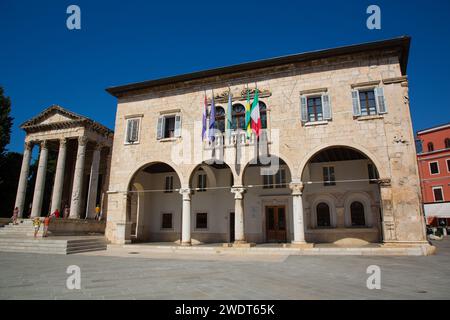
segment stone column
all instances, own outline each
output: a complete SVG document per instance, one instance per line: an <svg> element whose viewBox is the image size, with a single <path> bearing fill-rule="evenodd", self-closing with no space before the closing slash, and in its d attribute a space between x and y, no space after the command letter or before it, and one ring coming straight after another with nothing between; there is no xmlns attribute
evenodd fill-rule
<svg viewBox="0 0 450 320"><path fill-rule="evenodd" d="M86 213L86 218L93 218L95 214L95 210L97 203L97 194L98 186L99 170L101 151L103 146L101 144L97 144L93 153L93 157L90 174L89 188L88 193Z"/></svg>
<svg viewBox="0 0 450 320"><path fill-rule="evenodd" d="M246 190L241 186L231 187L231 192L235 194L235 243L237 244L241 244L246 243L245 237L244 224L244 216L243 199L243 195Z"/></svg>
<svg viewBox="0 0 450 320"><path fill-rule="evenodd" d="M293 226L294 240L291 242L294 244L306 244L305 237L304 220L303 203L302 194L304 186L302 182L293 182L288 186L292 189L293 203Z"/></svg>
<svg viewBox="0 0 450 320"><path fill-rule="evenodd" d="M76 162L74 174L71 203L70 210L70 218L75 219L79 219L80 217L81 206L82 198L82 189L83 183L85 155L87 142L87 138L82 136L78 138L78 146Z"/></svg>
<svg viewBox="0 0 450 320"><path fill-rule="evenodd" d="M25 145L22 163L19 181L16 197L15 205L19 210L18 216L21 217L23 216L27 185L29 172L30 161L32 152L33 144L30 142L26 142Z"/></svg>
<svg viewBox="0 0 450 320"><path fill-rule="evenodd" d="M41 216L42 203L43 199L45 184L47 164L48 154L47 141L42 141L40 145L40 152L38 168L37 172L34 192L32 204L32 209L31 216L32 218Z"/></svg>
<svg viewBox="0 0 450 320"><path fill-rule="evenodd" d="M53 213L56 209L61 210L61 203L63 188L64 176L66 157L66 146L67 140L64 138L60 140L57 164L54 183L52 198L51 213Z"/></svg>
<svg viewBox="0 0 450 320"><path fill-rule="evenodd" d="M188 188L181 188L179 192L182 196L182 226L181 245L185 245L187 246L191 245L191 190Z"/></svg>
<svg viewBox="0 0 450 320"><path fill-rule="evenodd" d="M395 241L396 239L395 223L392 205L392 196L391 181L388 177L383 179L379 179L378 183L380 187L381 207L382 211L382 230L383 242L388 242Z"/></svg>

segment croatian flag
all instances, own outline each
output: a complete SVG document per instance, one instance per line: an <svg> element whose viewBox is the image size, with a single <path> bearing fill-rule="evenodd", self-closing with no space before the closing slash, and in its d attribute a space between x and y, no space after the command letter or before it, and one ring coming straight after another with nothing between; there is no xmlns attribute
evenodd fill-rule
<svg viewBox="0 0 450 320"><path fill-rule="evenodd" d="M256 89L254 98L253 103L251 109L251 128L258 138L259 137L261 128L262 127L261 122L260 112L259 103L259 96L258 89Z"/></svg>
<svg viewBox="0 0 450 320"><path fill-rule="evenodd" d="M206 137L207 123L207 99L206 94L205 92L204 101L204 108L202 118L202 141L204 141Z"/></svg>

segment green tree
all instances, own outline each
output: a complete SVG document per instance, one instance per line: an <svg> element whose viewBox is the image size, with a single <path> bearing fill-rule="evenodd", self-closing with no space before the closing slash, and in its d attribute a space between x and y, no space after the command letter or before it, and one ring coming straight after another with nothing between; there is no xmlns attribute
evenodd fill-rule
<svg viewBox="0 0 450 320"><path fill-rule="evenodd" d="M7 151L6 147L10 142L11 130L13 122L13 118L10 116L11 108L11 103L10 98L4 95L4 91L2 87L0 87L0 156L4 156L6 151Z"/></svg>

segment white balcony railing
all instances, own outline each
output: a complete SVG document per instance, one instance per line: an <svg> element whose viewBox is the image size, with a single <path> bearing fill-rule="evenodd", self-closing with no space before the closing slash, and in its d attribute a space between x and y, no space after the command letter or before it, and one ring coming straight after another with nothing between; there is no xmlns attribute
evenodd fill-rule
<svg viewBox="0 0 450 320"><path fill-rule="evenodd" d="M262 129L259 137L256 137L255 133L252 132L248 138L247 133L242 130L238 130L234 131L215 134L214 140L212 141L204 140L204 149L211 149L236 146L238 145L243 146L248 146L255 145L259 141L260 144L264 142L268 144L270 140L269 129Z"/></svg>

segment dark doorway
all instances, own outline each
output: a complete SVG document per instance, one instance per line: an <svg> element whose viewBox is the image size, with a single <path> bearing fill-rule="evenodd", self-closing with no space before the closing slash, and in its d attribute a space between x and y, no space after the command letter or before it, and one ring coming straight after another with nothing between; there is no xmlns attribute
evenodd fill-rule
<svg viewBox="0 0 450 320"><path fill-rule="evenodd" d="M234 242L235 238L235 213L233 212L231 212L229 216L229 235L230 243Z"/></svg>

